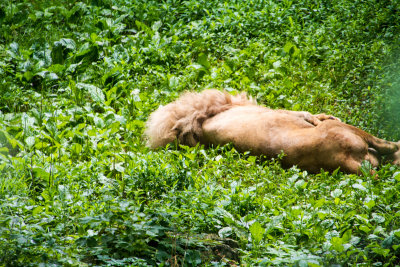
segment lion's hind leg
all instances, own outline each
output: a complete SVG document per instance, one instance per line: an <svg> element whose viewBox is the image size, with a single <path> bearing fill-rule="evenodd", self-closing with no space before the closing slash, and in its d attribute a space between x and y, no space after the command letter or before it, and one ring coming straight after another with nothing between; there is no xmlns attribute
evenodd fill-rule
<svg viewBox="0 0 400 267"><path fill-rule="evenodd" d="M331 127L340 127L340 128L349 130L354 134L360 137L367 143L369 148L372 148L376 150L380 156L385 155L392 154L399 150L400 146L400 142L397 143L384 140L374 136L354 126L335 120L328 120L323 123L326 123Z"/></svg>
<svg viewBox="0 0 400 267"><path fill-rule="evenodd" d="M370 163L373 168L377 168L379 166L380 162L380 157L377 153L371 152L369 148L368 150L364 156L359 157L359 152L357 152L352 155L348 155L344 161L340 165L342 170L347 173L362 174L361 170L362 164L365 161L371 162ZM371 170L371 174L375 171Z"/></svg>
<svg viewBox="0 0 400 267"><path fill-rule="evenodd" d="M385 155L392 154L398 151L399 149L400 143L391 142L386 140L381 139L370 134L362 130L355 127L351 126L353 131L354 132L361 137L366 141L369 147L374 149L378 152L380 156Z"/></svg>
<svg viewBox="0 0 400 267"><path fill-rule="evenodd" d="M399 140L396 144L398 145L399 149L393 153L387 155L386 159L393 164L396 165L400 166L400 142Z"/></svg>

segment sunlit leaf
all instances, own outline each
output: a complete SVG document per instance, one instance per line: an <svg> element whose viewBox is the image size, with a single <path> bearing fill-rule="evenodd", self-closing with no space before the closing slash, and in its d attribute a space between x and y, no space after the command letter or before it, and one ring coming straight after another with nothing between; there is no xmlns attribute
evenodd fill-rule
<svg viewBox="0 0 400 267"><path fill-rule="evenodd" d="M262 241L265 230L258 221L256 221L251 225L249 229L253 240L256 244L258 244Z"/></svg>
<svg viewBox="0 0 400 267"><path fill-rule="evenodd" d="M93 85L89 84L81 83L77 83L76 86L78 88L87 90L93 100L93 101L103 103L105 99L104 94L101 89Z"/></svg>

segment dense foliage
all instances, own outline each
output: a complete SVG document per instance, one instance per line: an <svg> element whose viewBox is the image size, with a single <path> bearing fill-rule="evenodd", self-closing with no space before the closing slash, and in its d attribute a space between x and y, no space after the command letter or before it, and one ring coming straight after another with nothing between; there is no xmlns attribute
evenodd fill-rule
<svg viewBox="0 0 400 267"><path fill-rule="evenodd" d="M245 1L171 0L158 1L136 0L50 1L6 0L0 2L0 265L9 266L160 265L276 265L319 266L332 264L369 266L394 265L400 263L400 170L387 164L378 171L378 180L370 176L369 166L365 163L363 175L345 175L339 171L311 175L294 167L287 170L281 168L278 160L269 161L238 153L230 146L208 149L201 147L167 147L153 152L146 148L142 135L146 119L152 110L175 99L182 91L216 88L232 91L246 91L262 104L277 108L329 113L381 137L393 140L400 139L400 84L397 52L400 39L400 5L397 1L361 0L314 1L264 0Z"/></svg>

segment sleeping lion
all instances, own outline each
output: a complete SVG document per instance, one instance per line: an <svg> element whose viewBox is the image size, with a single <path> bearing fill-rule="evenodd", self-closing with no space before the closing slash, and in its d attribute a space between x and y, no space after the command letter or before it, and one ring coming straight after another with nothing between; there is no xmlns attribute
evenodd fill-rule
<svg viewBox="0 0 400 267"><path fill-rule="evenodd" d="M275 158L283 152L282 165L287 168L295 165L304 170L315 173L323 169L327 171L333 171L338 168L347 173L360 173L361 163L365 160L370 162L373 167L378 167L381 156L385 155L392 160L394 164L400 165L400 142L391 142L380 139L360 129L342 122L335 117L323 114L313 115L307 112L302 112L282 110L275 110L257 105L254 101L243 93L235 96L216 90L206 90L200 93L188 92L175 101L154 111L147 122L145 133L149 147L154 148L161 147L175 141L185 145L194 146L198 143L208 146L232 143L237 150L243 152L249 151L252 155L263 155L269 158Z"/></svg>

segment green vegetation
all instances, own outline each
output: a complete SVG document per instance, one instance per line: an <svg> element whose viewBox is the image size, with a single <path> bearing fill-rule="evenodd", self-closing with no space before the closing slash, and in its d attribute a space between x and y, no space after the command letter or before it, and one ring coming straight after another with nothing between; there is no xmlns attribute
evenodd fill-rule
<svg viewBox="0 0 400 267"><path fill-rule="evenodd" d="M208 149L201 147L169 147L153 151L146 149L142 135L148 114L160 105L175 100L182 91L216 88L232 91L246 91L257 98L258 102L271 107L329 113L383 138L394 140L400 139L399 80L398 56L400 36L400 5L395 1L363 0L314 1L262 0L247 1L169 0L160 1L134 0L51 1L5 0L0 2L0 265L5 266L165 265L197 265L220 266L231 264L317 266L329 265L392 266L400 263L400 168L384 165L378 172L378 179L371 177L366 163L363 176L345 175L339 171L311 175L294 167L287 170L281 168L278 161L267 161L237 152L230 146Z"/></svg>

